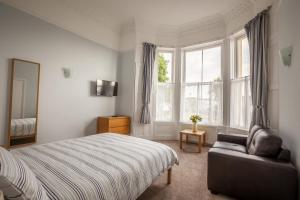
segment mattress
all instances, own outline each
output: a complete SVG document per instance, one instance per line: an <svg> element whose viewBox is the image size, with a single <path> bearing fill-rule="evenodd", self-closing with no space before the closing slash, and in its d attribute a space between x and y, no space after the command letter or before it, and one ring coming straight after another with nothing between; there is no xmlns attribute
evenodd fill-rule
<svg viewBox="0 0 300 200"><path fill-rule="evenodd" d="M26 136L30 135L35 134L36 118L26 118L22 119L12 119L11 122L11 136Z"/></svg>
<svg viewBox="0 0 300 200"><path fill-rule="evenodd" d="M111 133L104 133L90 136L29 147L13 150L11 152L26 163L34 173L43 186L49 198L54 199L91 200L97 199L106 200L120 200L135 199L145 191L158 176L178 162L178 158L176 152L169 147L159 143L139 138L123 135Z"/></svg>

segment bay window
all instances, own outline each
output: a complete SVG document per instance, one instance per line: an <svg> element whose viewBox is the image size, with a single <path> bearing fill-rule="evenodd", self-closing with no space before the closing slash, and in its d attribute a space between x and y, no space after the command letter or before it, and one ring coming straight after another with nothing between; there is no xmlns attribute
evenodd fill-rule
<svg viewBox="0 0 300 200"><path fill-rule="evenodd" d="M218 41L193 47L178 48L177 50L169 48L159 48L157 53L155 83L155 121L162 122L177 122L190 123L189 117L193 114L197 114L201 116L203 125L213 125L218 126L223 125L223 116L226 117L224 121L229 121L230 127L240 129L248 129L250 124L252 108L251 102L250 79L249 81L250 69L250 57L248 40L245 34L241 32L237 36L231 37L230 44L230 73L224 73L229 75L229 83L226 77L226 85L229 84L229 87L225 87L224 95L230 102L230 109L226 110L227 113L223 113L223 88L222 63L223 45L222 41ZM175 51L178 56L176 65L175 66ZM175 71L178 73L175 77Z"/></svg>
<svg viewBox="0 0 300 200"><path fill-rule="evenodd" d="M231 84L230 91L230 126L234 128L243 129L248 129L250 125L252 108L251 102L250 79L249 81L250 67L250 57L248 40L245 34L243 34L237 37L236 37L231 40L231 75L230 86Z"/></svg>
<svg viewBox="0 0 300 200"><path fill-rule="evenodd" d="M221 45L215 45L207 47L194 49L189 50L189 49L183 51L183 70L181 94L181 121L185 122L189 122L189 116L193 114L197 114L201 116L203 124L218 125L222 124L223 108L223 85L221 73Z"/></svg>

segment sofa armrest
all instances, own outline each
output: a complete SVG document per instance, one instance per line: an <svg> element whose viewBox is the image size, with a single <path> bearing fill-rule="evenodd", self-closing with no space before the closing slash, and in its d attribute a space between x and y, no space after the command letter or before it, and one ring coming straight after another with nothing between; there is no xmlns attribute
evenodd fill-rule
<svg viewBox="0 0 300 200"><path fill-rule="evenodd" d="M230 134L218 133L217 136L217 141L219 141L238 144L245 146L246 146L248 136L247 135L237 134Z"/></svg>
<svg viewBox="0 0 300 200"><path fill-rule="evenodd" d="M208 155L208 188L213 191L234 196L240 199L254 199L258 200L263 199L270 199L279 200L286 199L295 200L297 195L298 182L297 181L297 172L295 167L290 163L278 162L272 159L257 156L224 149L210 148Z"/></svg>

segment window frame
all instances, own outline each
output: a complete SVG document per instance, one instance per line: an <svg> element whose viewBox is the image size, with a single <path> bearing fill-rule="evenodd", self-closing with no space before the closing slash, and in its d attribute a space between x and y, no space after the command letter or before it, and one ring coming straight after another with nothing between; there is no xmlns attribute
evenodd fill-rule
<svg viewBox="0 0 300 200"><path fill-rule="evenodd" d="M237 52L239 51L238 43L239 39L241 41L246 38L247 38L247 36L244 30L242 30L235 34L230 37L230 77L229 82L230 88L230 92L229 99L230 97L229 104L229 127L231 128L243 130L248 130L250 125L250 124L246 125L251 119L251 115L249 120L249 112L251 112L251 108L252 106L249 107L249 101L248 97L250 92L249 89L248 85L250 82L250 70L248 76L239 76L239 71L242 66L238 66L240 65L239 60L240 59L242 60L242 53ZM237 81L244 81L245 83L244 89L246 98L245 103L245 119L244 121L245 127L239 126L234 126L232 122L232 112L231 114L232 105L231 98L232 93L231 89L232 83ZM241 57L239 58L238 59L239 53ZM240 50L242 51L242 47Z"/></svg>
<svg viewBox="0 0 300 200"><path fill-rule="evenodd" d="M222 40L218 40L216 41L210 42L181 48L181 72L180 93L180 110L179 123L184 124L189 124L193 123L189 121L184 121L183 117L184 107L184 90L183 88L187 86L196 86L197 88L197 100L198 102L199 96L199 87L203 85L209 85L213 83L213 81L209 82L203 82L203 51L207 49L215 48L216 47L220 47L221 49L221 58L220 75L221 79L220 82L222 82L222 111L221 116L222 118L220 123L219 124L215 124L207 123L201 125L210 126L222 126L224 122L224 96L223 98L224 92L224 84L223 71L223 67L224 41ZM202 51L202 62L201 77L201 81L199 82L186 82L186 53L188 52L192 52L194 51ZM199 106L197 102L197 112L199 110Z"/></svg>
<svg viewBox="0 0 300 200"><path fill-rule="evenodd" d="M155 64L155 75L154 82L155 90L154 94L155 94L153 99L154 103L154 114L153 112L154 122L157 123L172 123L176 122L176 112L175 108L176 104L175 102L176 90L176 62L175 64L176 58L175 59L176 53L176 48L160 47L157 48L156 56L157 54L156 58L158 58L158 55L161 53L171 53L172 55L171 75L171 82L161 83L158 80L158 66L157 59L156 59ZM173 111L172 120L167 120L165 121L161 120L157 120L156 115L157 117L157 110L156 108L157 104L157 100L156 102L158 87L160 85L171 85L174 87L173 98Z"/></svg>
<svg viewBox="0 0 300 200"><path fill-rule="evenodd" d="M230 42L230 58L230 80L233 79L243 78L243 76L239 77L238 75L239 71L239 62L237 54L238 54L238 40L241 40L247 38L247 36L244 30L242 30L234 34L229 38ZM232 44L233 42L233 46ZM245 75L244 77L246 77Z"/></svg>
<svg viewBox="0 0 300 200"><path fill-rule="evenodd" d="M171 53L172 55L172 59L171 74L171 82L161 83L159 83L157 79L156 78L157 84L160 84L173 83L171 84L175 83L175 70L176 72L175 67L175 49L173 48L168 48L164 47L162 48L158 48L157 53L157 58L159 54L162 53ZM157 68L158 64L156 61L156 66ZM155 74L158 75L158 73Z"/></svg>
<svg viewBox="0 0 300 200"><path fill-rule="evenodd" d="M199 50L202 50L202 70L201 75L202 73L201 81L203 84L203 51L206 49L210 49L216 47L221 47L221 79L223 82L222 71L222 49L223 41L218 41L214 42L208 43L205 44L192 46L190 47L186 47L181 49L182 58L182 77L181 82L185 84L187 84L186 79L186 52L191 52ZM198 82L188 82L191 83L200 83Z"/></svg>
<svg viewBox="0 0 300 200"><path fill-rule="evenodd" d="M247 39L247 37L246 33L241 35L235 39L236 56L236 60L235 73L235 77L237 78L248 77L246 76L242 76L242 72L239 71L243 68L242 59L243 58L242 49L242 41L243 39ZM239 41L241 41L241 46L239 46ZM240 49L241 51L241 52L239 51ZM250 70L249 73L250 75Z"/></svg>

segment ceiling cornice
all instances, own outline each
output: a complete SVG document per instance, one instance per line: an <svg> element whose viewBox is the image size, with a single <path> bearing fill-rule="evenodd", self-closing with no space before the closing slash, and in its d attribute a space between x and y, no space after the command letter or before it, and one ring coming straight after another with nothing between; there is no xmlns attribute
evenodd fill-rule
<svg viewBox="0 0 300 200"><path fill-rule="evenodd" d="M217 15L214 15L203 18L202 19L187 23L179 26L178 28L181 33L192 32L202 30L209 29L218 25L220 26L224 26L225 24L223 18L224 17L220 14L215 14Z"/></svg>
<svg viewBox="0 0 300 200"><path fill-rule="evenodd" d="M249 12L249 9L252 13L254 10L254 3L252 3L256 0L251 0L249 1L243 1L241 2L230 10L224 13L223 14L224 19L226 24L232 20L239 17L245 13L245 12Z"/></svg>

